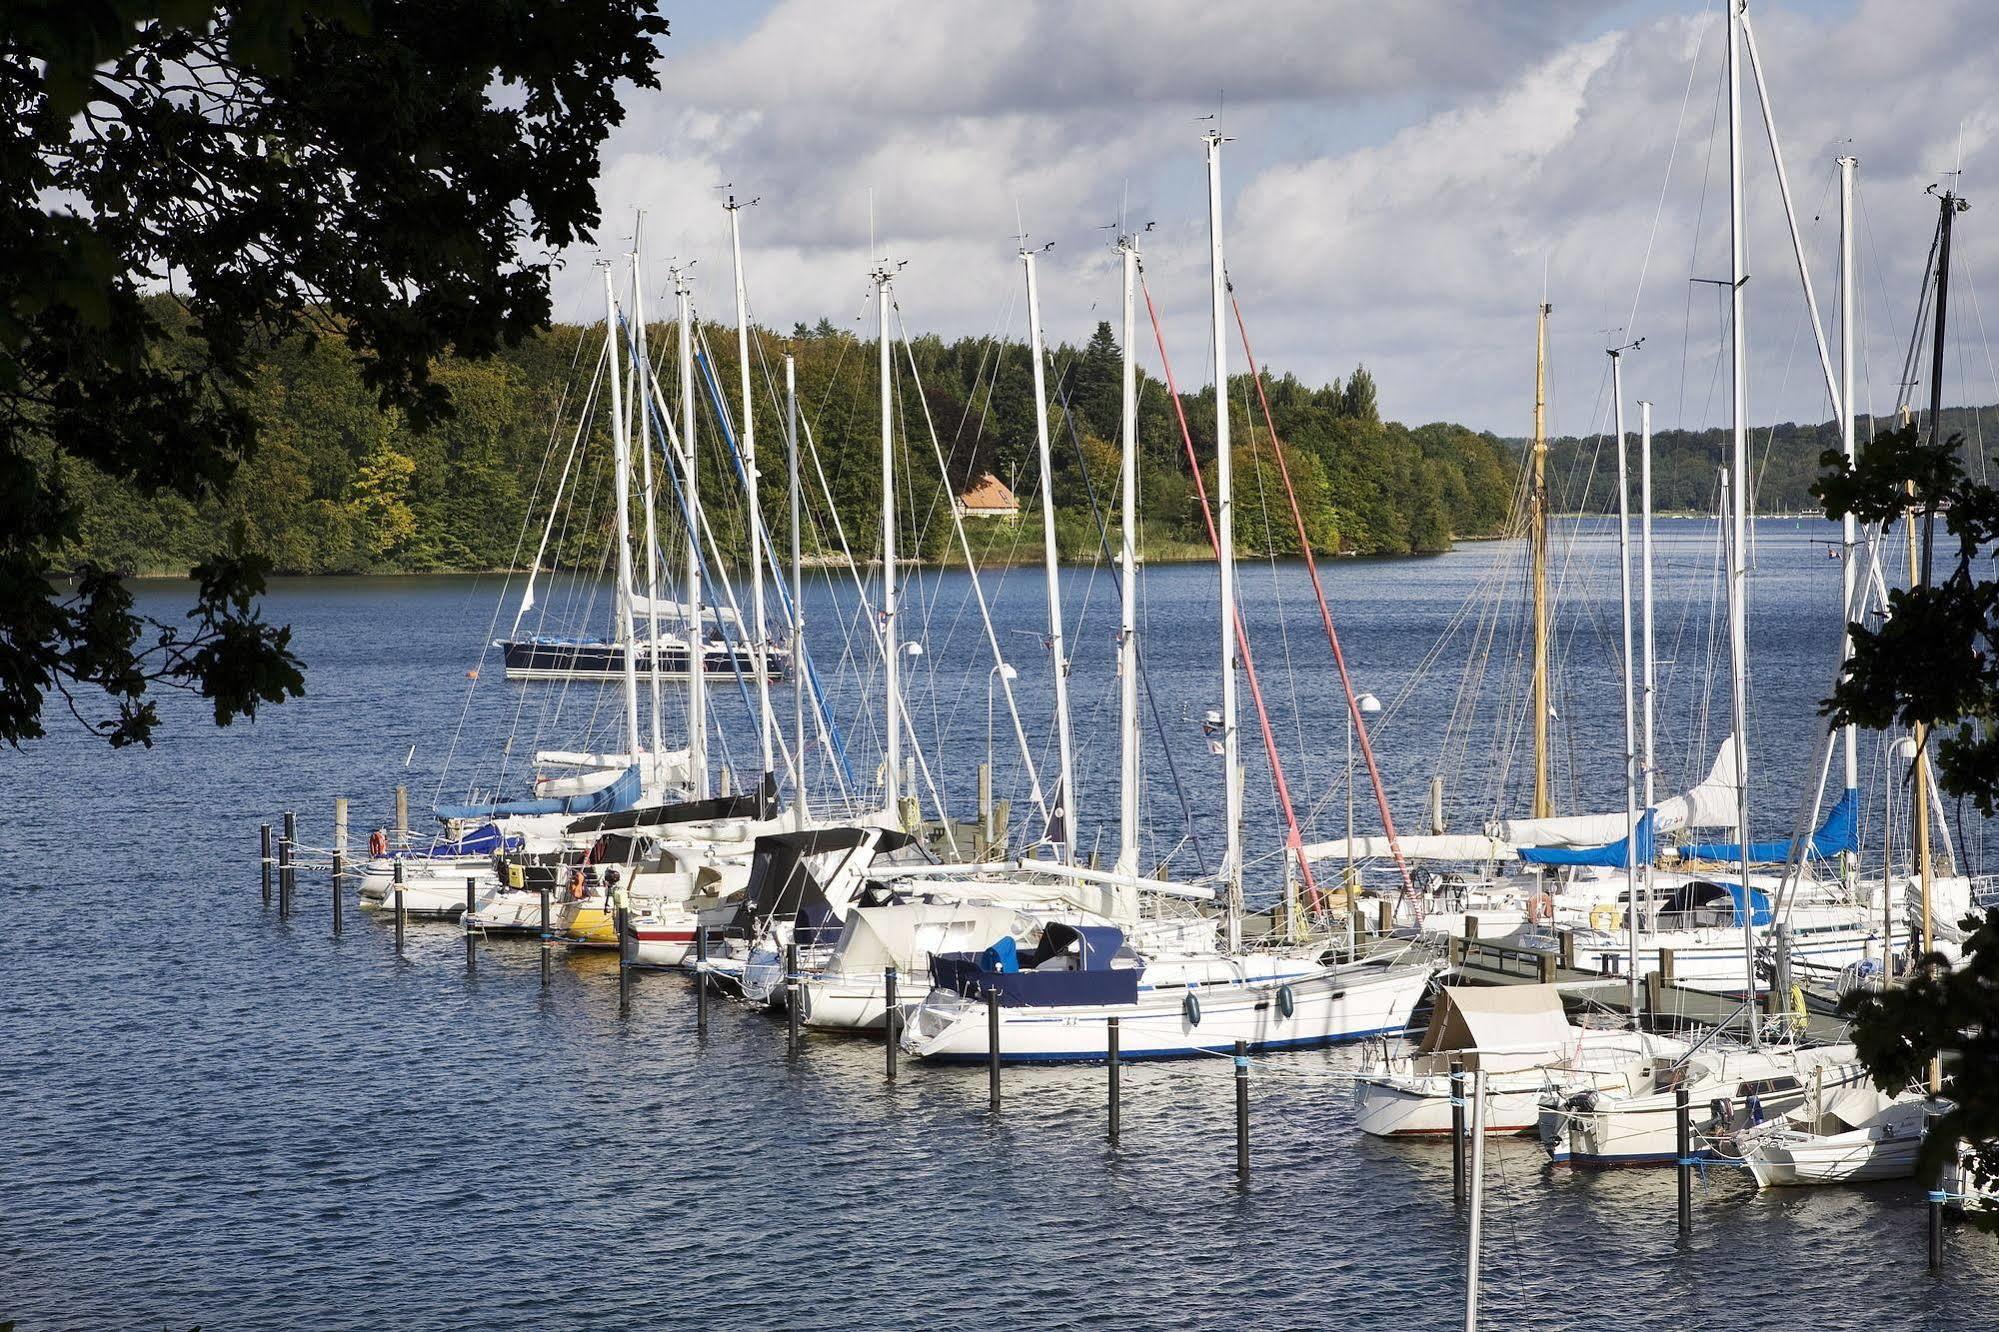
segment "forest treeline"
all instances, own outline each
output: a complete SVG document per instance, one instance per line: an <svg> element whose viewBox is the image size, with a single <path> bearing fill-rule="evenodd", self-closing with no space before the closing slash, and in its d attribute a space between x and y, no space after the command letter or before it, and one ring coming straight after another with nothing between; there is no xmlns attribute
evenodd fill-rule
<svg viewBox="0 0 1999 1332"><path fill-rule="evenodd" d="M1816 512L1819 507L1809 490L1819 474L1821 453L1841 447L1836 422L1814 424L1785 423L1751 428L1749 433L1751 490L1758 513ZM1718 469L1728 462L1732 432L1723 427L1696 431L1677 430L1655 431L1653 438L1654 506L1659 511L1712 513L1719 498ZM1612 438L1551 438L1548 474L1553 509L1560 512L1614 513L1616 461ZM1943 409L1944 432L1964 436L1963 454L1973 477L1985 476L1994 450L1999 448L1999 405ZM1893 420L1856 416L1857 439L1864 444L1872 428L1889 429ZM1635 422L1629 419L1634 483L1637 468ZM1524 449L1525 440L1504 440L1509 451Z"/></svg>
<svg viewBox="0 0 1999 1332"><path fill-rule="evenodd" d="M532 558L558 477L595 381L598 396L550 555L570 565L600 560L612 518L602 326L558 326L488 361L442 361L435 370L456 405L450 418L421 432L379 406L338 338L288 341L265 354L247 390L260 424L260 446L225 488L200 503L148 496L64 457L64 482L86 499L80 532L63 557L132 573L184 573L235 528L282 573L422 572L523 566ZM1373 378L1359 366L1349 378L1312 388L1288 374L1264 384L1312 544L1321 553L1390 554L1447 550L1456 538L1496 535L1506 526L1518 473L1514 454L1496 437L1445 423L1412 428L1379 419ZM1023 344L923 336L895 357L902 554L938 562L957 558L945 497L989 470L1017 493L1022 517L971 524L979 559L1038 556L1039 475L1030 362ZM780 390L783 354L795 356L801 408L834 507L857 558L878 554L880 489L877 347L825 322L783 333L759 329L752 341L761 490L773 532L784 532L788 508ZM1087 343L1053 349L1047 374L1056 508L1064 557L1090 559L1100 550L1099 512L1115 541L1121 362L1110 326L1101 323ZM1139 389L1142 545L1152 558L1193 557L1207 551L1207 535L1170 394L1148 375ZM1251 379L1230 381L1239 545L1245 553L1296 554L1298 543ZM740 486L706 387L698 395L704 511L725 558L741 548ZM706 325L701 339L730 414L739 412L735 330ZM1196 454L1213 488L1213 388L1180 400ZM808 454L808 552L827 555L838 542ZM659 324L649 336L667 410L679 421L673 327ZM670 528L680 510L664 490L657 509Z"/></svg>

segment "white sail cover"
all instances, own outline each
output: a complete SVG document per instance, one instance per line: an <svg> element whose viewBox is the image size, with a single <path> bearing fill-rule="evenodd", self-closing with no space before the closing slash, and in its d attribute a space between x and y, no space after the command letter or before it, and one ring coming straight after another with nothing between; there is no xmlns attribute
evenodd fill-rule
<svg viewBox="0 0 1999 1332"><path fill-rule="evenodd" d="M1733 735L1724 740L1708 776L1690 791L1657 804L1652 828L1659 834L1695 827L1732 827L1735 823L1739 781L1735 760ZM1500 820L1487 824L1487 834L1513 846L1553 847L1606 845L1624 838L1630 833L1625 812L1566 816L1543 819Z"/></svg>
<svg viewBox="0 0 1999 1332"><path fill-rule="evenodd" d="M1423 1053L1463 1052L1467 1066L1494 1072L1536 1067L1556 1057L1577 1038L1576 1029L1569 1023L1556 985L1531 985L1476 987L1445 986L1418 1049Z"/></svg>
<svg viewBox="0 0 1999 1332"><path fill-rule="evenodd" d="M645 752L636 754L565 751L537 751L534 756L535 767L575 767L589 770L572 776L538 778L534 784L537 796L558 797L591 793L611 784L629 768L637 767L646 775L649 788L685 786L690 775L688 749L666 751L656 756ZM648 790L649 798L657 794L657 790Z"/></svg>
<svg viewBox="0 0 1999 1332"><path fill-rule="evenodd" d="M688 603L668 598L651 598L634 593L631 598L631 612L635 621L643 620L656 613L658 618L683 624L692 618ZM703 623L740 625L740 617L729 607L704 606L699 609Z"/></svg>
<svg viewBox="0 0 1999 1332"><path fill-rule="evenodd" d="M1509 860L1516 858L1513 846L1489 836L1475 834L1402 836L1395 839L1405 860L1465 861L1482 862ZM1301 856L1308 862L1348 859L1371 860L1392 858L1395 850L1386 836L1368 835L1349 840L1344 838L1304 845Z"/></svg>

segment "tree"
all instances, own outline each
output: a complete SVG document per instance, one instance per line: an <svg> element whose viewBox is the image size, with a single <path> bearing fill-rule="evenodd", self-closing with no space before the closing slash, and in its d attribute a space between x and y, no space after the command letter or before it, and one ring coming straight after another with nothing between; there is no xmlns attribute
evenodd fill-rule
<svg viewBox="0 0 1999 1332"><path fill-rule="evenodd" d="M1378 406L1374 381L1363 365L1358 365L1341 392L1339 411L1340 415L1372 424L1379 424Z"/></svg>
<svg viewBox="0 0 1999 1332"><path fill-rule="evenodd" d="M1915 588L1893 591L1885 623L1849 625L1853 650L1848 673L1822 707L1834 724L1923 726L1940 737L1935 764L1942 790L1969 799L1989 818L1999 805L1999 581L1979 576L1980 555L1999 540L1999 490L1971 480L1962 461L1962 437L1925 442L1914 424L1874 437L1850 467L1836 449L1821 454L1822 478L1813 488L1831 518L1850 511L1864 522L1917 522L1922 526L1925 576ZM1919 958L1903 987L1858 996L1849 1003L1858 1048L1879 1086L1893 1090L1908 1085L1935 1058L1945 1056L1953 1108L1938 1121L1923 1150L1927 1171L1970 1142L1981 1178L1999 1180L1999 910L1963 921L1965 944L1956 963L1937 951ZM1935 528L1941 518L1950 547L1936 552Z"/></svg>
<svg viewBox="0 0 1999 1332"><path fill-rule="evenodd" d="M192 631L140 619L114 569L82 565L69 592L54 590L57 551L79 534L79 501L67 460L133 486L142 497L198 501L218 494L256 450L259 430L246 391L256 358L288 337L340 339L357 357L367 389L419 429L451 415L450 395L430 374L438 356L488 357L548 323L548 254L588 237L597 223L598 146L621 117L618 83L655 87L655 42L668 31L651 0L337 0L333 3L18 0L0 21L0 103L12 128L0 134L0 482L11 516L0 532L0 737L12 745L37 736L51 691L83 721L78 694L103 690L116 716L84 723L116 744L149 743L157 721L150 684L189 688L211 699L218 724L303 692L287 629L263 622L255 605L268 564L235 540L197 565ZM149 292L175 295L164 313Z"/></svg>

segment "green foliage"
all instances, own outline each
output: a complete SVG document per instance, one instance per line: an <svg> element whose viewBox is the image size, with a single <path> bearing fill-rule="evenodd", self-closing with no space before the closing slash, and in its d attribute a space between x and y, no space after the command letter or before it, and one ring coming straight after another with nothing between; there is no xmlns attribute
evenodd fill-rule
<svg viewBox="0 0 1999 1332"><path fill-rule="evenodd" d="M367 497L358 516L345 507L365 459L374 488L401 470L370 412L393 411L399 429L447 422L453 410L441 358L482 359L519 342L548 320L548 254L588 237L597 223L598 146L622 116L617 85L657 86L655 41L667 33L650 0L383 0L17 2L0 21L0 486L10 520L0 527L0 740L38 737L45 698L98 687L114 701L118 716L86 723L118 744L150 740L149 681L184 687L213 698L219 723L298 693L302 682L284 631L257 619L253 599L267 568L351 567L379 555L448 563L472 548ZM200 587L193 632L137 619L111 569L191 564ZM337 364L312 359L316 338L344 348ZM72 593L51 585L61 567L76 570ZM232 485L262 441L256 475ZM213 529L240 534L217 551Z"/></svg>

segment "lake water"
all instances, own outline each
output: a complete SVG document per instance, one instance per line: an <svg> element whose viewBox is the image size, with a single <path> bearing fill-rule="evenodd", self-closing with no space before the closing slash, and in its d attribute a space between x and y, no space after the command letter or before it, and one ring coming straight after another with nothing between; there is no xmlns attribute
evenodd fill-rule
<svg viewBox="0 0 1999 1332"><path fill-rule="evenodd" d="M617 740L613 700L504 683L495 659L467 692L502 589L498 578L281 581L265 602L309 663L309 697L223 731L205 725L193 700L172 700L155 750L116 754L68 733L0 757L6 983L0 990L0 1085L9 1131L0 1159L0 1315L26 1327L1215 1326L1426 1328L1461 1322L1465 1229L1451 1208L1449 1150L1361 1138L1350 1126L1347 1050L1273 1058L1255 1070L1253 1181L1236 1184L1228 1061L1127 1068L1123 1149L1105 1146L1102 1069L1009 1069L999 1118L987 1115L983 1071L911 1067L886 1086L878 1044L814 1037L787 1063L782 1025L718 1003L705 1044L696 1037L692 990L676 976L640 976L621 1018L612 959L562 955L544 992L533 945L489 944L469 977L456 927L413 927L405 956L350 901L345 938L331 939L325 875L303 873L297 915L281 924L257 896L256 825L296 808L306 843L327 844L333 795L352 796L356 839L387 818L397 781L421 810L437 791L517 781L533 746ZM1871 1329L1989 1327L1999 1288L1999 1242L1953 1228L1944 1275L1925 1273L1922 1195L1912 1184L1757 1194L1744 1174L1712 1170L1698 1188L1692 1243L1676 1244L1671 1172L1555 1173L1531 1142L1494 1144L1484 1265L1486 1326L1513 1328L1778 1326ZM1398 819L1421 825L1430 777L1443 775L1452 828L1520 809L1527 754L1517 737L1524 672L1518 547L1487 543L1431 559L1332 563L1325 574L1356 682L1388 704L1375 739ZM1838 575L1823 523L1764 523L1754 581L1752 738L1760 836L1782 836L1796 814L1837 649ZM1219 846L1218 773L1198 721L1218 701L1214 571L1192 566L1148 571L1144 644L1162 728L1147 739L1153 852L1195 872L1164 759L1172 753L1207 857ZM1344 833L1345 716L1301 569L1245 568L1246 615L1289 779L1317 838ZM1591 528L1562 565L1556 783L1565 810L1621 807L1615 548ZM1659 794L1700 776L1727 731L1726 660L1711 649L1718 591L1712 524L1661 523ZM904 632L928 622L909 705L939 787L963 814L985 749L992 662L960 574L920 579ZM1069 571L1081 842L1115 844L1115 591L1107 569ZM809 591L814 649L860 786L876 766L863 652L840 653L852 587L823 577ZM1038 764L1051 764L1039 572L1017 569L989 588ZM1261 743L1244 699L1252 898L1275 896L1278 830ZM740 699L724 689L716 707L738 770L756 763ZM1002 794L1027 802L1002 709L994 749ZM1888 798L1871 737L1861 782L1874 837ZM186 589L149 583L141 603L177 615ZM1963 854L1983 863L1986 829L1963 822ZM807 781L829 792L834 765L815 749ZM1376 826L1363 788L1358 828Z"/></svg>

